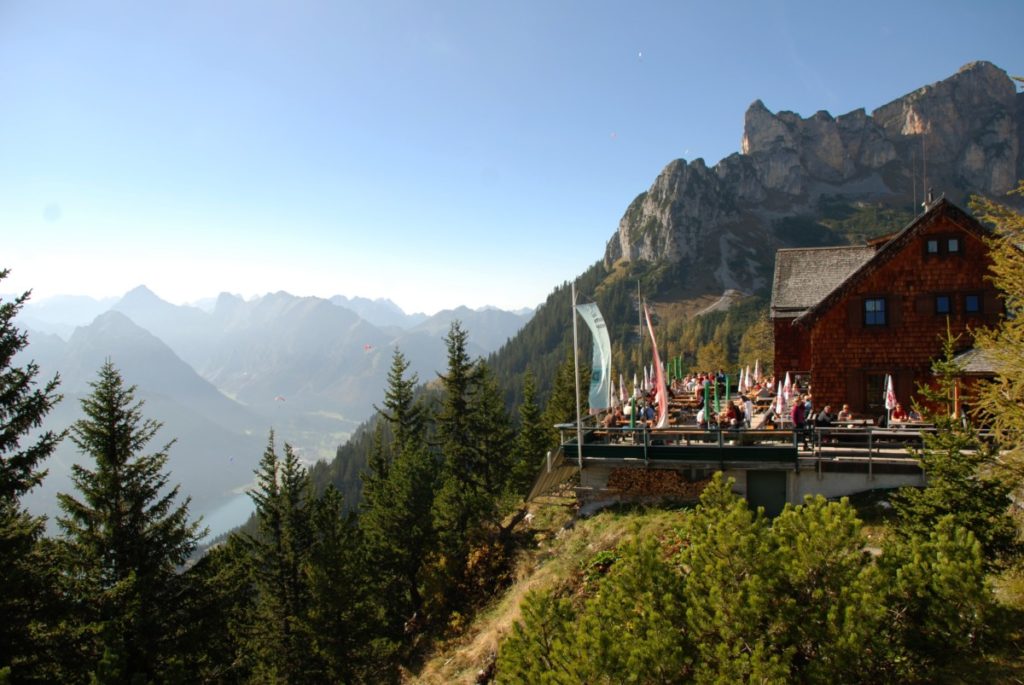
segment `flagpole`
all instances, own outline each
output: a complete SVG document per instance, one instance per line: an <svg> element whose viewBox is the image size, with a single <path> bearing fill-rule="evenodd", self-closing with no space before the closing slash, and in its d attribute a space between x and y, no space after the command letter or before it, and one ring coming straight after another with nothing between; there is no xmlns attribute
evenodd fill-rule
<svg viewBox="0 0 1024 685"><path fill-rule="evenodd" d="M575 282L573 281L571 287L572 304L571 308L573 325L573 346L576 413L578 464L581 471L583 466L582 443L581 407L580 392L580 378L578 356L578 331L576 311L576 297Z"/></svg>
<svg viewBox="0 0 1024 685"><path fill-rule="evenodd" d="M644 368L643 351L644 330L643 317L643 305L641 297L640 281L638 279L637 284L638 320L639 346L639 357L638 361L641 368Z"/></svg>

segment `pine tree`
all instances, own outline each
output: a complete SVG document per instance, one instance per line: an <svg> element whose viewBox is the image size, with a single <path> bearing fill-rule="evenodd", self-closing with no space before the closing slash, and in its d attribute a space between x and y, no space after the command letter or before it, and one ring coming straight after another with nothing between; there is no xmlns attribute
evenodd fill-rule
<svg viewBox="0 0 1024 685"><path fill-rule="evenodd" d="M395 446L394 453L398 452L411 440L420 440L425 426L426 418L424 407L415 400L414 391L419 382L416 373L406 376L410 364L397 346L393 354L392 364L388 374L388 383L382 408L374 407L390 426Z"/></svg>
<svg viewBox="0 0 1024 685"><path fill-rule="evenodd" d="M442 405L436 419L439 440L445 466L445 477L455 478L462 486L477 487L483 484L484 472L481 456L477 450L474 420L472 413L474 396L477 382L477 368L467 353L468 333L461 328L460 322L453 321L446 342L448 353L448 362L446 374L440 377L443 390Z"/></svg>
<svg viewBox="0 0 1024 685"><path fill-rule="evenodd" d="M309 659L309 644L313 638L309 629L310 590L306 569L313 540L310 518L311 514L312 491L305 469L301 466L290 445L285 444L283 460L277 456L272 431L257 470L257 486L250 494L255 504L258 533L245 538L258 595L255 611L252 643L247 647L253 662L254 677L261 680L284 683L304 683L314 679L318 665Z"/></svg>
<svg viewBox="0 0 1024 685"><path fill-rule="evenodd" d="M513 434L510 420L494 375L484 361L478 361L476 365L476 388L474 392L472 414L474 421L473 429L483 469L485 491L495 498L504 493L510 481L512 473L512 448Z"/></svg>
<svg viewBox="0 0 1024 685"><path fill-rule="evenodd" d="M766 312L752 324L746 330L741 337L739 349L739 362L753 366L756 361L760 360L762 372L770 372L773 366L774 358L774 330Z"/></svg>
<svg viewBox="0 0 1024 685"><path fill-rule="evenodd" d="M888 537L879 561L885 578L880 594L888 612L879 636L887 646L888 661L880 671L886 677L874 677L866 671L864 680L898 682L938 682L936 676L944 664L976 654L984 644L983 639L994 605L992 589L986 579L982 546L970 531L956 524L953 516L944 516L938 520L933 529L919 535Z"/></svg>
<svg viewBox="0 0 1024 685"><path fill-rule="evenodd" d="M176 606L187 591L188 576L178 572L197 545L200 524L188 521L188 497L178 503L178 486L168 488L167 459L173 440L151 454L143 453L162 425L141 415L142 401L135 401L135 386L126 387L118 370L108 361L103 365L88 397L81 400L85 417L72 425L71 436L77 447L94 461L94 468L78 465L72 467L72 480L80 496L62 493L57 497L64 514L57 520L65 536L69 575L83 583L89 594L82 598L86 614L80 617L98 637L95 654L102 656L97 663L86 664L102 682L154 682L179 660L180 653L172 638L180 633L180 626L171 625L165 607Z"/></svg>
<svg viewBox="0 0 1024 685"><path fill-rule="evenodd" d="M997 374L993 381L981 384L977 400L977 409L986 424L994 429L1003 452L1003 461L1009 468L1011 482L1019 486L1024 480L1024 314L1024 214L1008 205L983 198L974 198L972 207L982 220L994 225L994 237L988 241L992 261L992 282L1002 292L1004 306L1009 314L996 326L975 332L975 346L989 355L996 365ZM1024 180L1010 193L1024 197Z"/></svg>
<svg viewBox="0 0 1024 685"><path fill-rule="evenodd" d="M721 341L716 339L708 342L698 348L696 358L696 367L700 370L706 372L712 372L722 369L728 369L731 365L729 360L728 351Z"/></svg>
<svg viewBox="0 0 1024 685"><path fill-rule="evenodd" d="M558 369L544 413L543 423L547 426L548 438L548 447L553 449L558 446L561 438L560 431L553 426L569 423L575 424L577 411L576 396L575 364L571 348ZM585 397L581 397L581 415L586 415L588 409ZM586 387L589 383L589 379L585 380L581 376L580 383L580 388Z"/></svg>
<svg viewBox="0 0 1024 685"><path fill-rule="evenodd" d="M166 612L175 614L175 623L182 627L181 644L184 650L179 669L182 682L241 683L251 682L251 661L244 650L250 637L255 601L247 551L238 535L232 535L224 542L208 548L188 571L192 581L189 585L189 592L178 605L165 607Z"/></svg>
<svg viewBox="0 0 1024 685"><path fill-rule="evenodd" d="M418 383L416 374L405 377L410 365L400 350L396 347L389 372L383 407L375 407L380 419L376 422L371 449L367 461L367 468L361 475L363 490L362 506L369 506L376 496L376 491L387 478L389 469L397 454L411 441L424 439L426 423L426 409L415 397L415 389Z"/></svg>
<svg viewBox="0 0 1024 685"><path fill-rule="evenodd" d="M36 555L36 544L43 532L44 519L32 516L21 506L21 498L43 480L45 473L40 464L52 454L63 433L46 430L28 444L23 444L29 433L40 427L45 417L61 397L57 392L59 378L55 376L41 387L37 385L38 367L33 361L21 366L14 366L14 357L28 346L27 334L14 326L14 320L28 298L28 292L8 302L0 302L0 560L0 617L0 671L9 667L16 682L24 678L36 651L30 641L29 624L39 613L41 561ZM0 270L0 283L8 274L8 270Z"/></svg>
<svg viewBox="0 0 1024 685"><path fill-rule="evenodd" d="M424 407L413 398L417 376L405 377L409 365L396 349L389 375L383 408L377 408L380 418L367 470L364 474L363 500L361 504L360 529L365 545L368 567L372 569L366 582L373 588L373 596L381 617L381 633L391 646L399 644L403 637L404 625L422 610L423 601L421 592L423 564L433 539L431 512L437 476L436 463L426 444L426 415ZM394 438L385 446L384 425Z"/></svg>
<svg viewBox="0 0 1024 685"><path fill-rule="evenodd" d="M691 656L696 650L689 631L685 630L687 605L684 596L685 584L681 571L666 556L659 540L647 538L629 541L616 550L618 558L600 584L600 590L587 605L576 622L575 644L566 653L586 655L585 665L577 662L574 669L581 675L577 682L616 682L671 683L685 682L692 674Z"/></svg>
<svg viewBox="0 0 1024 685"><path fill-rule="evenodd" d="M424 564L435 540L431 511L434 500L437 476L437 463L424 443L409 442L398 455L389 474L372 505L364 509L360 518L360 528L366 544L368 565L372 572L369 581L376 590L376 600L383 610L386 636L393 641L401 640L405 625L423 610Z"/></svg>
<svg viewBox="0 0 1024 685"><path fill-rule="evenodd" d="M536 398L536 384L532 373L527 371L524 382L522 403L519 408L519 425L513 446L510 485L512 491L524 498L537 475L541 461L548 448L547 432Z"/></svg>
<svg viewBox="0 0 1024 685"><path fill-rule="evenodd" d="M513 625L511 634L501 645L497 665L498 681L508 683L544 683L548 685L573 685L586 681L581 675L580 653L574 651L574 635L573 626L577 619L570 600L556 597L548 592L530 591L521 605L522 620Z"/></svg>
<svg viewBox="0 0 1024 685"><path fill-rule="evenodd" d="M920 407L924 416L935 425L935 432L923 434L920 461L928 480L924 489L904 488L893 500L901 522L897 529L904 536L927 537L943 517L952 515L955 524L969 530L980 543L989 571L1016 559L1021 551L1014 520L1009 511L1011 483L995 476L999 457L992 445L982 440L973 425L953 418L954 388L964 371L955 363L955 352L958 339L947 332L943 345L943 356L932 364L934 384L918 387L927 402Z"/></svg>
<svg viewBox="0 0 1024 685"><path fill-rule="evenodd" d="M312 637L310 660L318 671L315 675L316 681L344 683L352 682L371 665L368 648L369 636L377 633L365 594L367 586L362 563L362 547L354 515L346 512L340 493L334 487L329 487L312 505L311 524L313 543L305 568L306 580L309 586L310 604L308 615L308 632Z"/></svg>
<svg viewBox="0 0 1024 685"><path fill-rule="evenodd" d="M432 507L432 527L436 535L442 591L448 604L455 599L464 577L470 550L484 535L484 523L495 520L497 509L493 494L488 491L486 458L481 449L479 409L475 401L478 391L479 367L471 361L466 350L468 336L457 321L452 324L447 340L448 354L448 371L441 379L443 390L442 404L436 419L442 459L439 485Z"/></svg>

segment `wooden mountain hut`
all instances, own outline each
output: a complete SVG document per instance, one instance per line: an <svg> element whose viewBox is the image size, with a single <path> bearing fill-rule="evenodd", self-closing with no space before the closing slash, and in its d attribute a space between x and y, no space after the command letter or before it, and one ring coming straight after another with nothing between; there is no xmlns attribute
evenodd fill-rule
<svg viewBox="0 0 1024 685"><path fill-rule="evenodd" d="M987 278L991 262L985 240L990 232L974 218L943 198L937 201L900 232L857 246L779 250L776 259L771 305L775 342L775 373L809 374L815 406L850 404L852 411L872 418L883 414L884 378L892 373L897 399L908 407L918 384L931 380L930 362L940 356L948 325L954 336L962 334L960 341L965 349L971 346L970 328L996 323L1003 311L1002 299Z"/></svg>

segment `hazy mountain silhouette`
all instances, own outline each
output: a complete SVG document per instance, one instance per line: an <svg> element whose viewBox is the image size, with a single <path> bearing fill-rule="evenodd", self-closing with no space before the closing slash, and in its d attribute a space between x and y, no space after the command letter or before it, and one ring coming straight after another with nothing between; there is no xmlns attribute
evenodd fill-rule
<svg viewBox="0 0 1024 685"><path fill-rule="evenodd" d="M97 299L85 296L71 295L60 295L37 302L30 298L25 304L18 318L19 325L37 331L59 335L66 340L73 332L76 327L89 324L99 315L108 310L117 302L117 298ZM14 296L3 295L3 301L10 301Z"/></svg>
<svg viewBox="0 0 1024 685"><path fill-rule="evenodd" d="M331 303L351 310L370 323L381 328L394 327L402 329L407 329L420 323L428 318L426 314L420 313L407 314L393 302L389 299L380 298L373 300L361 297L348 298L342 295L336 295L328 299Z"/></svg>
<svg viewBox="0 0 1024 685"><path fill-rule="evenodd" d="M165 422L160 440L179 439L171 457L172 479L194 498L197 512L209 511L232 490L248 482L272 426L280 442L289 442L305 460L330 459L358 424L370 416L382 398L394 348L399 345L422 381L429 381L446 366L445 335L456 317L470 334L470 354L482 357L500 345L529 318L495 309L477 311L461 308L426 318L414 327L376 326L347 307L316 297L297 297L281 291L249 300L223 292L210 310L167 303L143 285L131 291L88 325L78 327L66 340L32 329L26 357L38 360L46 377L60 371L65 399L47 424L62 429L80 416L79 403L105 359L111 359L146 402L145 415ZM53 515L55 492L72 488L66 474L78 456L73 445L67 441L53 460L46 486L33 497L33 508ZM391 303L376 301L384 312Z"/></svg>
<svg viewBox="0 0 1024 685"><path fill-rule="evenodd" d="M209 512L251 480L270 427L268 421L231 400L199 376L164 343L119 312L113 311L100 315L91 325L78 328L66 343L53 336L30 335L31 343L23 355L38 361L43 379L59 371L64 399L47 418L45 427L61 430L82 416L79 400L88 394L101 366L109 358L119 370L127 384L137 385L137 398L144 401L143 415L165 424L148 451L157 449L173 439L169 462L172 483L181 483L183 494L192 496L194 513ZM40 488L32 492L27 501L33 510L53 516L57 512L55 493L73 490L69 477L71 464L84 462L72 441L66 439L46 465L50 472Z"/></svg>
<svg viewBox="0 0 1024 685"><path fill-rule="evenodd" d="M215 336L215 328L210 314L194 306L179 306L166 302L144 286L139 286L124 295L112 308L126 315L135 323L159 338L174 350L179 357L198 369L206 359Z"/></svg>

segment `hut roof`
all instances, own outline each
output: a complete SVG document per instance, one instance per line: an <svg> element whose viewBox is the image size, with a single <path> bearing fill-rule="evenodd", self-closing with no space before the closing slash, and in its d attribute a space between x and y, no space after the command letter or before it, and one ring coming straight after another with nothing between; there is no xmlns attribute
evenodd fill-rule
<svg viewBox="0 0 1024 685"><path fill-rule="evenodd" d="M859 266L843 280L804 312L797 315L798 319L795 323L807 324L827 310L862 279L888 262L909 244L917 234L943 217L966 232L987 238L989 231L975 219L942 197L932 205L927 211L916 218L890 240L879 248L872 257Z"/></svg>
<svg viewBox="0 0 1024 685"><path fill-rule="evenodd" d="M842 283L854 272L876 254L876 248L861 245L835 247L782 249L777 252L776 257L771 304L772 318L791 318L799 316L815 305Z"/></svg>

